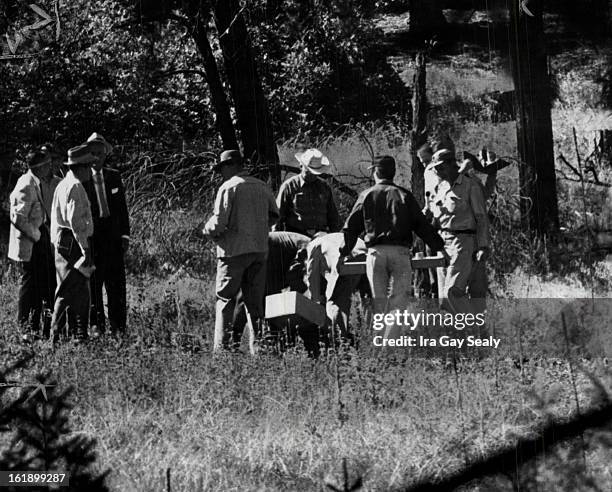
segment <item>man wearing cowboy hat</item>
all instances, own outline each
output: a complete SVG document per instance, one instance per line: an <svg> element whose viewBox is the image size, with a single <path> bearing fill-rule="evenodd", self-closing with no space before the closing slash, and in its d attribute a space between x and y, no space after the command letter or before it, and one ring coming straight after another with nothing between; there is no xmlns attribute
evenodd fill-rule
<svg viewBox="0 0 612 492"><path fill-rule="evenodd" d="M264 299L266 280L266 261L268 253L268 233L270 228L278 219L278 209L271 192L265 183L247 174L244 169L242 156L238 150L226 150L221 154L219 163L212 169L222 175L224 182L218 190L215 202L213 215L205 224L203 234L217 243L216 314L213 350L218 351L224 348L236 348L240 345L233 332L234 311L237 297L240 290L247 312L247 320L251 330L250 349L254 353L254 337L259 339L261 335L260 323L263 318Z"/></svg>
<svg viewBox="0 0 612 492"><path fill-rule="evenodd" d="M55 262L58 285L56 292L52 324L54 335L54 341L58 339L60 332L68 328L78 340L85 340L88 335L87 331L90 295L89 290L89 278L93 269L90 248L90 239L93 233L93 222L89 200L83 184L89 180L91 175L91 166L96 160L89 143L71 148L68 152L68 160L65 164L69 168L66 176L58 185L54 195L51 213L51 240L55 250Z"/></svg>
<svg viewBox="0 0 612 492"><path fill-rule="evenodd" d="M454 152L444 149L434 153L432 162L429 166L441 179L431 203L431 209L436 223L445 242L445 248L450 258L450 263L446 269L439 269L438 280L443 307L454 313L469 313L474 311L475 306L468 298L467 288L475 262L484 262L488 256L489 246L489 226L482 184L465 174L460 172L456 162Z"/></svg>
<svg viewBox="0 0 612 492"><path fill-rule="evenodd" d="M130 231L129 216L123 183L119 171L104 166L105 160L113 148L100 133L93 133L88 139L89 148L96 159L92 166L92 178L84 185L91 204L94 229L92 240L92 254L95 270L90 280L91 299L90 320L94 335L104 334L106 327L103 300L103 287L106 291L108 304L108 319L111 330L114 334L124 334L126 327L127 310L126 293L126 280L124 256L129 247Z"/></svg>
<svg viewBox="0 0 612 492"><path fill-rule="evenodd" d="M356 244L358 236L364 233L364 241L368 250L366 260L366 273L371 287L374 313L378 314L407 309L410 301L411 286L413 231L435 252L440 250L444 254L442 239L424 216L414 196L408 191L393 183L396 169L395 160L390 156L376 156L370 169L374 172L375 185L360 194L344 226L344 245L340 251L342 255L347 256Z"/></svg>
<svg viewBox="0 0 612 492"><path fill-rule="evenodd" d="M21 277L18 305L18 323L24 332L23 336L24 340L38 336L40 317L43 312L43 336L48 337L50 332L50 317L45 315L45 308L49 310L52 308L55 289L55 271L49 232L51 206L53 195L59 180L51 175L51 157L43 152L31 152L26 158L29 170L19 178L13 191L10 196L10 218L11 222L8 257L18 263Z"/></svg>
<svg viewBox="0 0 612 492"><path fill-rule="evenodd" d="M294 155L302 167L300 174L287 180L281 185L277 199L280 218L275 230L283 230L301 233L312 238L317 232L337 232L340 228L340 218L333 197L332 191L328 184L319 177L324 173L328 173L330 168L329 159L316 149L309 149Z"/></svg>

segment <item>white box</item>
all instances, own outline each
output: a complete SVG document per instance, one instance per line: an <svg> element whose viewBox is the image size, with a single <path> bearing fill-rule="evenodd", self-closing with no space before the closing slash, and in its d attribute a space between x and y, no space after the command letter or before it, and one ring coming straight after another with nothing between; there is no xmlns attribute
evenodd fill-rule
<svg viewBox="0 0 612 492"><path fill-rule="evenodd" d="M297 322L306 320L320 326L326 322L326 314L324 306L314 302L297 292L289 291L267 296L265 306L265 319L274 319L281 322L289 320Z"/></svg>

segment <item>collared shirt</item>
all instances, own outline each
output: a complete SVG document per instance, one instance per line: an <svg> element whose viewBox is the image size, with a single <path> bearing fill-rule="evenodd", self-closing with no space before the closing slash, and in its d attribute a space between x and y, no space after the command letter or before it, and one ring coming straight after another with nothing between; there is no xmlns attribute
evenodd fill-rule
<svg viewBox="0 0 612 492"><path fill-rule="evenodd" d="M398 245L412 247L413 243L413 231L427 243L433 251L440 251L443 247L443 240L429 223L423 214L413 195L407 190L395 184L389 180L384 180L361 193L356 202L345 224L343 231L345 235L345 250L351 250L360 234L365 231L364 240L365 244L369 247L379 244Z"/></svg>
<svg viewBox="0 0 612 492"><path fill-rule="evenodd" d="M436 190L436 194L433 200L432 207L433 215L441 229L453 231L470 230L476 230L477 244L479 248L488 247L489 242L488 219L482 184L463 174L460 174L452 185L446 181L442 181Z"/></svg>
<svg viewBox="0 0 612 492"><path fill-rule="evenodd" d="M223 183L217 193L213 215L205 225L205 230L217 243L217 257L231 257L243 254L268 251L268 233L270 225L278 219L278 210L273 195L265 183L249 175L244 171Z"/></svg>
<svg viewBox="0 0 612 492"><path fill-rule="evenodd" d="M72 171L68 171L67 175L57 186L53 199L51 210L51 228L50 233L52 243L57 246L61 229L67 229L71 230L82 251L89 247L88 240L93 234L93 221L91 213L90 204L86 191L82 184L74 175Z"/></svg>
<svg viewBox="0 0 612 492"><path fill-rule="evenodd" d="M321 277L325 278L327 282L325 297L326 301L330 299L332 295L339 276L338 269L338 264L341 256L340 250L344 243L344 235L341 233L333 233L318 237L310 242L307 247L306 274L306 280L312 301L319 302L321 293L320 291ZM367 248L362 240L357 239L355 245L350 253L351 260L361 256L365 257L367 252Z"/></svg>
<svg viewBox="0 0 612 492"><path fill-rule="evenodd" d="M336 205L334 201L332 191L328 184L318 177L312 181L307 182L301 174L288 179L281 185L277 199L280 216L277 230L285 229L306 234L310 231L322 231L337 232L340 227L340 220Z"/></svg>

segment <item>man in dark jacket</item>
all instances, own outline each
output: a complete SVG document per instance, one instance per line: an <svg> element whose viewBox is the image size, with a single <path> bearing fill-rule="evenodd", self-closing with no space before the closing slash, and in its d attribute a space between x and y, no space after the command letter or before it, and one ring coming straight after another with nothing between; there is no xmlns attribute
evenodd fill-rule
<svg viewBox="0 0 612 492"><path fill-rule="evenodd" d="M368 250L366 260L366 273L371 287L374 313L387 313L400 309L407 309L411 298L411 264L413 240L413 231L434 251L444 251L444 244L443 240L424 216L414 196L408 191L393 183L396 168L394 159L389 156L378 156L371 167L374 171L375 185L361 193L350 214L343 229L345 243L340 251L342 255L348 256L354 247L360 234L364 233L364 241Z"/></svg>
<svg viewBox="0 0 612 492"><path fill-rule="evenodd" d="M111 331L115 334L124 334L126 327L127 308L126 299L126 282L124 256L129 246L130 231L129 218L124 188L119 171L103 166L107 156L113 148L99 133L94 133L87 139L97 160L92 166L92 178L85 186L90 202L94 225L94 232L92 240L92 252L95 270L90 280L91 299L90 322L94 336L104 333L106 328L102 289L105 288L108 301L108 319Z"/></svg>

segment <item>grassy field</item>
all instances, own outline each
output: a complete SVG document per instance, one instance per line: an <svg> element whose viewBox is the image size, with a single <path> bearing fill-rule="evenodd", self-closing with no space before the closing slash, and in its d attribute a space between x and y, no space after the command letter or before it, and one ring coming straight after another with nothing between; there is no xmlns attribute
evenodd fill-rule
<svg viewBox="0 0 612 492"><path fill-rule="evenodd" d="M130 336L123 341L101 340L84 346L62 345L55 350L43 342L31 348L36 357L21 377L27 381L36 371L51 370L61 387L73 386L75 407L71 420L73 431L98 438L99 469L111 468L109 483L113 490L166 490L166 470L170 469L172 490L321 490L327 482L340 484L342 459L346 457L350 475L363 477L365 490L396 490L420 478L441 476L522 436L528 436L551 416L562 418L576 413L575 385L582 410L594 401L592 376L609 388L612 382L607 362L611 345L603 317L580 316L587 343L601 327L605 334L595 345L608 347L589 359L580 356L543 358L534 349L563 336L558 332L548 333L559 313L517 308L511 325L523 331L503 334L506 348L480 361L459 360L456 370L442 358L384 356L367 346L368 330L360 329L363 350L312 361L298 350L280 358L271 355L254 358L242 355L212 356L209 351L212 297L209 281L174 274L164 280L147 278L130 279ZM582 490L590 477L604 490L612 486L611 452L587 437L586 466L575 456L577 443L567 445L521 473L524 487L538 483L538 490ZM0 346L7 362L30 350L18 344L13 318L16 286L8 277L0 292L1 310ZM588 297L589 293L570 280L551 281L514 274L516 295L559 296ZM474 490L511 490L510 481L492 477ZM516 363L519 336L531 355L521 368Z"/></svg>
<svg viewBox="0 0 612 492"><path fill-rule="evenodd" d="M133 245L129 257L129 336L121 341L104 339L80 346L65 343L55 350L48 344L20 345L15 323L17 283L11 272L5 271L0 289L0 362L8 363L30 352L35 358L18 377L26 382L38 371L50 370L62 388L73 386L75 407L71 417L73 431L98 438L98 470L111 469L108 484L115 491L166 491L168 469L172 491L215 490L324 490L327 482L340 487L344 458L351 478L363 477L364 490L399 490L420 479L443 476L521 437L530 436L551 417L564 419L596 401L593 379L612 389L608 360L612 353L609 301L599 299L594 305L570 299L612 298L611 263L599 262L592 271L582 262L537 274L530 268L541 250L511 248L518 232L507 227L495 243L493 266L512 264L510 269L495 272L490 309L496 314L491 325L504 340L503 349L480 360L461 359L455 366L442 357L382 355L370 346L371 335L357 311L353 320L362 340L360 352L346 352L312 361L299 349L282 357L229 355L214 358L210 352L214 305L212 249L195 233L209 209L212 196L203 196L192 208L148 209L133 215ZM435 64L429 70L432 103L438 104L436 123L454 139L459 150L476 151L486 144L502 156L517 157L514 123L494 125L485 119L465 121L444 106L444 99L475 99L475 89L508 90L508 78L488 67L473 71L469 61L457 59L455 65ZM520 471L520 490L563 491L612 489L612 455L597 433L588 433L583 458L580 440L564 445ZM343 130L315 144L331 157L335 171L346 182L363 189L370 150L395 156L400 164L399 182L409 183L409 157L405 130L391 124ZM572 126L577 126L582 152L587 152L595 131L612 126L607 113L584 103L578 92L591 94L598 89L570 70L560 84L566 101L557 103L553 114L557 154L573 155ZM517 192L517 170L513 166L500 175L500 204L496 214L510 222L508 208ZM565 225L575 225L582 201L578 188L560 185L561 214ZM609 192L589 188L589 210L595 213L609 209ZM514 490L508 478L492 477L470 488L481 491ZM295 165L293 141L280 146L281 163ZM569 324L569 335L563 331L559 317L563 308ZM567 303L518 300L525 299L567 298ZM352 204L348 197L339 197L343 214ZM409 81L410 65L397 67Z"/></svg>

